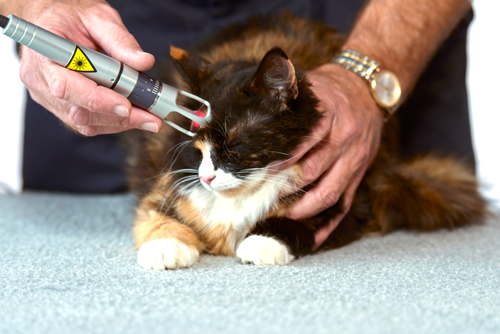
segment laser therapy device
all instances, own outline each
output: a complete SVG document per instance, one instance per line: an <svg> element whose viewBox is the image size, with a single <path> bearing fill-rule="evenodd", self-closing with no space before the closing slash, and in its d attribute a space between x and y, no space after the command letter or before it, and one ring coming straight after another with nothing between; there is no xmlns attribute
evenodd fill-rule
<svg viewBox="0 0 500 334"><path fill-rule="evenodd" d="M76 44L66 39L13 15L7 17L0 15L0 26L4 35L69 69L80 73L100 85L113 90L124 96L134 105L150 112L162 119L168 124L178 130L190 136L194 136L194 128L205 124L210 120L211 110L209 102L199 97L168 85L143 73L139 72L124 64L103 54ZM191 120L195 127L186 129L166 118L173 111ZM192 110L179 104L178 99L182 97L196 101L201 107L197 110Z"/></svg>

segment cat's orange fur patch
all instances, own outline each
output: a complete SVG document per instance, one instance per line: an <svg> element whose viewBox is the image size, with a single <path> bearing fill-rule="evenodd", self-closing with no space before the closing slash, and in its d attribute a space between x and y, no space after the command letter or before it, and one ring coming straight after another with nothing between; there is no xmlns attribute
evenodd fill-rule
<svg viewBox="0 0 500 334"><path fill-rule="evenodd" d="M170 46L170 53L173 59L174 58L176 60L182 60L180 59L185 58L189 57L189 53L185 50L174 46Z"/></svg>
<svg viewBox="0 0 500 334"><path fill-rule="evenodd" d="M201 151L201 152L203 156L208 155L209 155L209 144L204 141L196 140L193 144L194 147Z"/></svg>
<svg viewBox="0 0 500 334"><path fill-rule="evenodd" d="M173 239L195 248L199 251L203 250L204 246L192 229L180 223L174 218L161 214L154 210L143 210L139 208L137 211L137 216L136 223L134 230L137 248L140 248L144 243L155 240L164 239Z"/></svg>
<svg viewBox="0 0 500 334"><path fill-rule="evenodd" d="M176 205L180 217L182 217L183 222L189 226L199 234L205 245L205 249L209 252L218 255L234 256L234 251L236 240L233 228L224 223L208 225L200 212L196 208L190 200L181 199Z"/></svg>

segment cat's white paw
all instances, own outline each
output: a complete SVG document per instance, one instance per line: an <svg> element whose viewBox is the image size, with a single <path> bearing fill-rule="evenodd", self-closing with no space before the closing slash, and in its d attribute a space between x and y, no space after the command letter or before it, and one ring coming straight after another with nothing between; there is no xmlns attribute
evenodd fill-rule
<svg viewBox="0 0 500 334"><path fill-rule="evenodd" d="M175 240L169 239L160 239L158 240L154 240L143 244L138 253L138 264L147 269L153 268L157 270L174 269L183 268L191 266L199 260L199 253L197 249L188 246Z"/></svg>
<svg viewBox="0 0 500 334"><path fill-rule="evenodd" d="M293 255L289 253L287 246L278 240L260 235L251 235L244 240L239 246L236 253L243 263L253 263L259 265L285 265L289 263L294 259Z"/></svg>

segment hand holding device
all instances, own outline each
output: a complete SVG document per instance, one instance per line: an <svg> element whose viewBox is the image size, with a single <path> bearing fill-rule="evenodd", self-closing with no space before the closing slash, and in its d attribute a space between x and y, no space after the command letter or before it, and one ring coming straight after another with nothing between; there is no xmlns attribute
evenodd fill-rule
<svg viewBox="0 0 500 334"><path fill-rule="evenodd" d="M174 88L135 70L120 62L95 51L76 44L50 32L12 15L7 18L0 15L0 27L4 28L3 33L29 48L45 56L68 69L79 72L94 81L99 85L109 88L128 98L132 104L147 110L159 117L178 130L193 137L194 133L166 119L169 113L176 112L199 124L203 125L210 118L210 104L206 101L189 93ZM197 101L202 105L202 109L194 111L178 104L177 99L179 94ZM200 117L203 113L206 117Z"/></svg>

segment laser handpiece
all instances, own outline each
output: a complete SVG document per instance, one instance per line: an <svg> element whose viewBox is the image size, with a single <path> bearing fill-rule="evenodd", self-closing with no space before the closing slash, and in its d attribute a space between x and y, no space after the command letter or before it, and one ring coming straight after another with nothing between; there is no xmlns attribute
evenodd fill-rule
<svg viewBox="0 0 500 334"><path fill-rule="evenodd" d="M3 28L2 33L19 43L43 55L66 68L79 72L100 85L111 89L126 97L131 103L154 114L176 129L190 136L196 135L192 131L185 129L166 118L172 112L176 112L201 126L210 120L211 110L209 102L199 97L168 85L143 73L139 72L124 64L110 57L79 45L13 15L7 17L0 15L0 27ZM202 109L192 110L177 103L179 94L199 102ZM199 116L205 113L204 117Z"/></svg>

